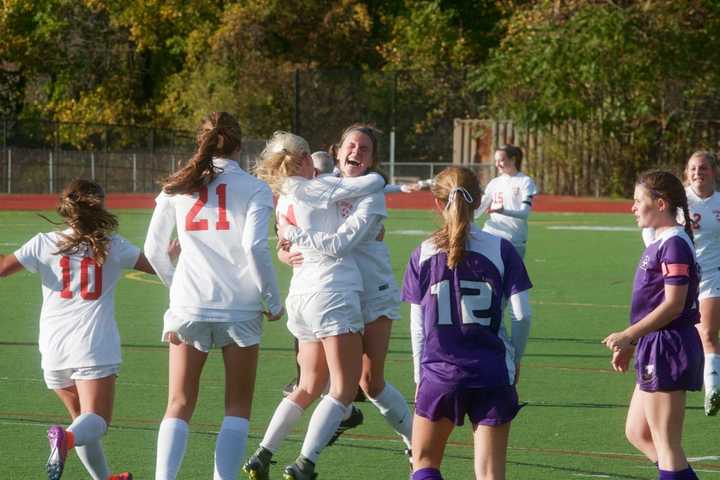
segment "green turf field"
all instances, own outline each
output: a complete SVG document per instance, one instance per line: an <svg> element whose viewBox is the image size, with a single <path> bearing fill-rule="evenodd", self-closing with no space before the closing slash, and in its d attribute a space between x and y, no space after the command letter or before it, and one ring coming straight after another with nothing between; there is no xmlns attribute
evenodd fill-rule
<svg viewBox="0 0 720 480"><path fill-rule="evenodd" d="M521 399L528 403L513 424L508 455L508 479L550 480L583 478L656 479L655 469L624 440L623 427L627 403L634 384L633 374L615 374L609 367L610 354L599 342L607 333L626 326L632 278L642 244L631 215L536 214L532 215L527 263L535 288L531 291L533 326L519 385ZM0 456L0 479L43 479L47 448L45 433L48 424L68 422L63 406L43 384L36 342L41 296L39 277L24 272L0 281ZM137 479L153 479L156 431L166 403L167 351L159 341L168 291L152 276L130 274L117 288L117 318L123 340L124 362L118 383L113 424L104 442L112 469L132 471ZM317 468L321 479L405 479L408 471L402 444L370 404L364 403L365 424L345 434L335 445L324 451ZM211 479L215 436L223 415L223 371L220 355L214 354L206 366L185 460L179 479ZM280 387L294 376L292 341L283 321L265 325L248 450L255 448L280 397ZM720 478L720 418L704 418L700 392L689 395L683 444L701 478ZM392 211L386 226L385 240L389 245L399 282L410 252L435 226L432 213L421 211ZM411 400L413 391L407 307L403 306L404 318L395 324L386 376ZM36 232L51 230L50 225L30 212L0 212L0 253L12 252ZM467 425L454 433L446 451L443 472L448 480L472 479L471 428ZM149 220L148 210L119 211L122 234L140 246ZM309 413L277 455L273 478L280 478L281 468L298 454ZM78 460L71 455L63 479L87 478ZM278 267L282 290L288 289L289 269ZM592 230L577 227L613 227Z"/></svg>

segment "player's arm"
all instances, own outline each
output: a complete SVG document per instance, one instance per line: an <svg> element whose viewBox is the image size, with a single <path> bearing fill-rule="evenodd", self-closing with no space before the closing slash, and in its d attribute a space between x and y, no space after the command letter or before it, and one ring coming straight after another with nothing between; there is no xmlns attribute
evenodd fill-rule
<svg viewBox="0 0 720 480"><path fill-rule="evenodd" d="M620 332L616 332L611 334L603 340L607 347L613 350L624 349L636 344L641 337L651 332L661 329L680 315L684 308L687 297L688 288L688 284L680 285L674 285L665 283L664 288L664 299L662 303L642 319L624 330Z"/></svg>
<svg viewBox="0 0 720 480"><path fill-rule="evenodd" d="M144 246L144 255L154 271L165 285L169 287L172 283L175 267L169 254L168 249L175 226L175 214L173 206L167 197L161 194L156 200L156 206L153 212Z"/></svg>
<svg viewBox="0 0 720 480"><path fill-rule="evenodd" d="M353 198L361 197L381 191L385 185L385 179L378 173L373 172L357 177L337 177L330 175L321 176L309 181L299 183L293 193L301 201L319 208L325 208L332 203Z"/></svg>
<svg viewBox="0 0 720 480"><path fill-rule="evenodd" d="M292 243L303 247L312 248L325 254L337 257L345 256L362 241L368 237L370 231L374 231L374 227L384 219L381 215L373 214L368 215L364 213L356 211L345 220L335 233L330 233L311 230L304 230L286 223L280 223L280 234Z"/></svg>
<svg viewBox="0 0 720 480"><path fill-rule="evenodd" d="M425 337L423 313L421 305L410 303L410 327L412 351L414 375L414 380L417 385L420 381L420 368L422 355L424 347L424 341Z"/></svg>
<svg viewBox="0 0 720 480"><path fill-rule="evenodd" d="M15 273L19 272L25 268L18 260L14 254L8 254L6 255L0 255L0 277L6 277Z"/></svg>
<svg viewBox="0 0 720 480"><path fill-rule="evenodd" d="M140 253L140 254L133 268L139 271L150 274L155 274L155 271L150 263L144 253Z"/></svg>
<svg viewBox="0 0 720 480"><path fill-rule="evenodd" d="M528 290L511 295L509 301L513 314L511 324L511 342L515 351L515 363L519 364L525 350L529 338L531 323L531 311Z"/></svg>
<svg viewBox="0 0 720 480"><path fill-rule="evenodd" d="M503 215L520 219L527 219L531 211L532 203L532 197L527 197L522 203L520 209L508 209L503 206L497 210L493 210L492 213L497 213Z"/></svg>
<svg viewBox="0 0 720 480"><path fill-rule="evenodd" d="M487 211L490 206L492 202L492 195L487 191L485 191L481 198L480 206L475 210L474 218L476 219L480 217Z"/></svg>
<svg viewBox="0 0 720 480"><path fill-rule="evenodd" d="M247 258L249 269L254 282L259 290L262 299L268 310L267 315L269 320L278 320L284 312L276 276L272 264L272 260L267 237L270 219L273 214L271 195L268 190L269 201L261 201L257 203L252 203L247 215L245 228L242 239L242 246ZM265 195L264 191L257 195Z"/></svg>

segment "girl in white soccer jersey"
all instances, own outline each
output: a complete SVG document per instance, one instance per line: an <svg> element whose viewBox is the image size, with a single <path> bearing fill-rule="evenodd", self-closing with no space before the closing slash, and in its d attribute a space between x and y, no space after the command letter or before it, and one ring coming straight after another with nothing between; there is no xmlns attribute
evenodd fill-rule
<svg viewBox="0 0 720 480"><path fill-rule="evenodd" d="M320 453L330 440L347 412L356 393L362 367L362 338L363 324L359 293L362 289L362 280L355 260L349 256L336 258L306 247L292 247L301 251L304 259L302 265L294 269L286 304L288 312L288 328L299 341L298 361L301 369L299 384L277 407L258 449L243 467L251 479L267 479L272 456L311 403L323 393L329 381L329 390L313 412L299 458L284 470L283 478L292 480L316 478L315 465ZM321 176L313 179L313 167L307 142L299 136L277 131L263 152L257 171L259 177L267 180L280 197L277 207L278 215L303 228L314 228L327 233L336 231L341 222L336 201L381 190L384 184L383 178L375 173L358 179L342 179L331 176ZM354 186L370 186L341 198L337 193ZM328 196L315 194L327 189L327 185L333 186Z"/></svg>
<svg viewBox="0 0 720 480"><path fill-rule="evenodd" d="M629 405L625 428L627 439L658 467L658 480L694 480L698 478L689 465L682 447L682 436L687 390L700 390L702 383L702 348L697 329L699 271L695 256L687 200L682 183L671 172L651 171L641 175L636 185L632 210L639 227L655 228L658 237L644 250L637 267L633 286L629 326L622 331L611 333L602 341L613 351L611 363L615 371L626 372L631 358L635 356L636 386ZM677 220L678 212L682 212L683 226Z"/></svg>
<svg viewBox="0 0 720 480"><path fill-rule="evenodd" d="M520 171L523 157L522 150L514 145L502 145L496 150L494 155L495 163L499 176L489 182L476 213L476 218L488 211L490 215L482 230L508 240L514 245L521 257L525 256L528 233L528 218L531 210L533 197L538 194L538 190L532 178Z"/></svg>
<svg viewBox="0 0 720 480"><path fill-rule="evenodd" d="M532 286L521 258L509 241L479 230L473 223L473 212L477 208L481 191L475 174L465 167L450 167L438 174L432 187L435 204L443 219L443 226L412 253L404 276L402 298L410 304L413 357L417 387L412 442L413 480L442 480L439 469L448 437L456 425L463 425L466 414L470 419L474 433L476 479L505 479L506 452L511 422L519 410L516 388L519 364L529 336L530 314L528 291ZM503 324L503 307L507 301L514 312L511 339L507 338Z"/></svg>
<svg viewBox="0 0 720 480"><path fill-rule="evenodd" d="M130 474L111 475L100 441L111 421L115 384L121 361L120 340L115 318L114 305L115 287L125 269L135 269L149 273L154 272L139 249L114 232L118 226L117 218L104 208L105 191L97 184L86 180L74 180L63 190L57 210L67 226L67 230L38 234L13 254L0 256L0 277L24 270L41 273L43 302L40 318L39 343L45 382L49 389L53 389L65 406L73 421L69 427L53 426L48 431L51 453L47 465L48 479L61 479L66 457L73 448L93 480L132 479Z"/></svg>
<svg viewBox="0 0 720 480"><path fill-rule="evenodd" d="M690 216L701 277L699 291L700 322L697 326L702 341L705 358L704 364L705 414L709 416L715 416L720 409L720 345L718 341L718 333L720 329L720 194L716 190L717 186L718 164L716 157L708 151L699 151L692 154L686 165L685 176L686 192ZM654 239L655 233L653 229L643 229L643 238L648 246Z"/></svg>
<svg viewBox="0 0 720 480"><path fill-rule="evenodd" d="M238 164L241 145L240 126L232 116L223 112L214 112L202 122L198 135L196 153L184 167L166 180L162 192L157 198L145 245L145 253L161 279L170 289L170 304L164 318L163 340L169 343L169 396L165 414L158 433L156 471L156 480L174 479L179 471L187 443L189 423L197 401L201 371L211 348L221 348L225 366L225 414L215 445L214 480L236 478L245 452L263 316L274 321L282 316L283 309L267 242L268 224L273 208L272 193L266 184L242 170ZM177 233L182 251L176 268L162 247L171 237L174 229Z"/></svg>
<svg viewBox="0 0 720 480"><path fill-rule="evenodd" d="M351 255L359 266L363 281L363 291L360 298L365 326L363 337L363 369L360 381L360 387L367 397L378 409L387 422L402 438L409 450L411 446L411 416L406 399L394 386L385 380L384 369L393 321L400 319L399 307L400 299L387 246L380 240L383 230L383 222L387 215L383 191L360 198L341 202L339 212L344 223L335 233L326 233L315 230L306 230L290 225L280 230L279 234L296 246L313 248L335 257ZM372 127L361 124L349 126L343 133L338 148L338 162L341 173L346 178L360 177L378 166L376 131ZM341 426L353 426L359 420L351 421L349 417Z"/></svg>

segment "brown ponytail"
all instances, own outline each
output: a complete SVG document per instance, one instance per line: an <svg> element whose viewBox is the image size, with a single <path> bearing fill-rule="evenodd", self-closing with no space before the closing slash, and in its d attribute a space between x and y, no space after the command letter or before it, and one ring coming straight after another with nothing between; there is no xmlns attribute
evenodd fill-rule
<svg viewBox="0 0 720 480"><path fill-rule="evenodd" d="M118 227L117 217L109 212L104 207L105 194L101 186L93 181L78 179L67 185L61 194L57 212L72 230L71 234L62 234L62 238L58 245L58 251L54 254L63 255L72 255L77 253L85 246L91 249L95 262L99 265L103 264L107 256L111 235Z"/></svg>
<svg viewBox="0 0 720 480"><path fill-rule="evenodd" d="M236 119L227 112L214 112L202 121L197 137L197 149L195 153L185 166L163 181L163 191L168 194L190 194L195 192L212 181L221 170L213 165L213 157L228 157L240 149L242 145L240 127Z"/></svg>
<svg viewBox="0 0 720 480"><path fill-rule="evenodd" d="M477 178L474 172L468 168L452 166L445 169L436 176L431 188L434 197L440 201L445 207L442 213L444 224L442 228L434 233L432 237L433 241L438 248L447 252L448 257L447 262L448 267L454 269L462 260L465 253L465 246L474 217L474 212L479 205L482 192Z"/></svg>

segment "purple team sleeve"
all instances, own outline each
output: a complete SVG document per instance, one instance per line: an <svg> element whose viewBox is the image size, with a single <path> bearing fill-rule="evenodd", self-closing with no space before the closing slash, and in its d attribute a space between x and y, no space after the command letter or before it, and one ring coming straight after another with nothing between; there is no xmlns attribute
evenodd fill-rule
<svg viewBox="0 0 720 480"><path fill-rule="evenodd" d="M532 285L525 266L522 259L513 246L509 241L503 239L501 242L501 256L504 264L503 287L503 294L505 298L509 298L513 295L531 289Z"/></svg>
<svg viewBox="0 0 720 480"><path fill-rule="evenodd" d="M420 269L419 260L421 247L417 247L413 252L410 257L404 276L401 294L401 299L406 302L419 305L422 303L423 294L420 283Z"/></svg>
<svg viewBox="0 0 720 480"><path fill-rule="evenodd" d="M691 247L680 236L674 236L667 239L661 247L660 256L660 263L664 281L665 284L674 285L685 285L689 283L689 274L690 268L695 262L695 257Z"/></svg>

